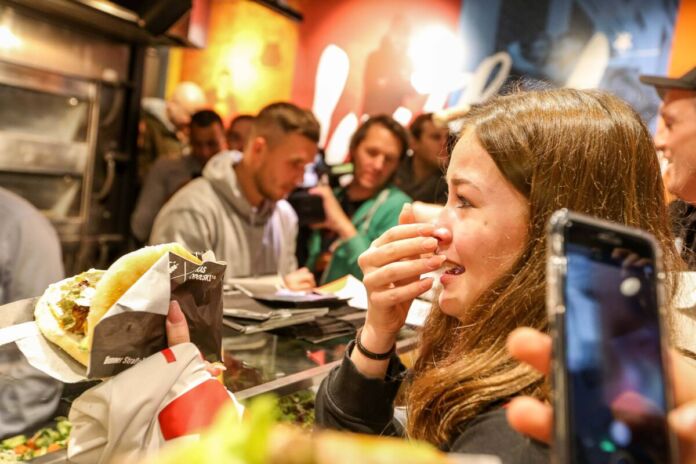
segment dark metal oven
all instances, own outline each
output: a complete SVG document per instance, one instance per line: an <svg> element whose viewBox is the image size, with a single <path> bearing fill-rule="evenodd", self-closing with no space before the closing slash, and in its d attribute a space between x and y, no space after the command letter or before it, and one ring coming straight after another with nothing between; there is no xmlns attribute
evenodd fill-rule
<svg viewBox="0 0 696 464"><path fill-rule="evenodd" d="M90 209L99 107L98 87L95 83L0 61L0 185L12 190L32 203L48 217L56 228L63 244L79 243L86 231L86 225L90 216Z"/></svg>

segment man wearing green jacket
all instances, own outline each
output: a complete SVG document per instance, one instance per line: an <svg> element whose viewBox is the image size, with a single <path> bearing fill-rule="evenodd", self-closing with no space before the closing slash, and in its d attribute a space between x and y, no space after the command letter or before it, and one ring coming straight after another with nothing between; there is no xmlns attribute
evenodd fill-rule
<svg viewBox="0 0 696 464"><path fill-rule="evenodd" d="M390 116L380 115L370 118L357 129L350 142L350 153L354 168L354 178L348 186L333 190L327 186L317 186L309 192L322 197L326 220L317 226L309 241L307 266L319 277L320 284L331 281L350 273L361 280L362 274L357 262L361 253L368 249L371 243L389 228L397 225L400 211L405 203L410 202L411 198L391 183L399 163L408 149L408 136L404 128Z"/></svg>

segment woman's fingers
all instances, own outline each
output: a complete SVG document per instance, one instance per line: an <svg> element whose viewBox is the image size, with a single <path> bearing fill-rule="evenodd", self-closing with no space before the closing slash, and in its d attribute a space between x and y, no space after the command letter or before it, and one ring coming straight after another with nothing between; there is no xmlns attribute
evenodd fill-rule
<svg viewBox="0 0 696 464"><path fill-rule="evenodd" d="M373 291L370 296L370 301L375 308L392 307L401 303L415 299L419 295L430 289L433 283L433 279L429 277L421 279L403 286L383 290Z"/></svg>
<svg viewBox="0 0 696 464"><path fill-rule="evenodd" d="M674 350L670 350L669 357L671 371L674 390L674 398L675 404L679 406L687 403L696 404L696 388L693 387L696 385L696 368L693 363Z"/></svg>
<svg viewBox="0 0 696 464"><path fill-rule="evenodd" d="M436 223L444 208L444 206L442 205L422 202L418 201L414 201L412 205L412 209L415 222Z"/></svg>
<svg viewBox="0 0 696 464"><path fill-rule="evenodd" d="M220 376L223 372L227 370L225 365L223 363L219 362L213 362L213 363L206 361L204 361L206 368L207 372L211 374L211 376L216 377Z"/></svg>
<svg viewBox="0 0 696 464"><path fill-rule="evenodd" d="M416 237L403 239L396 242L387 243L382 246L370 248L360 256L358 262L364 273L368 273L371 268L379 268L385 265L424 254L430 254L435 252L438 244L437 239L430 237Z"/></svg>
<svg viewBox="0 0 696 464"><path fill-rule="evenodd" d="M432 236L435 229L435 226L431 224L419 223L412 224L406 224L395 226L389 229L372 243L372 247L380 247L388 243L400 240L416 237L428 237Z"/></svg>
<svg viewBox="0 0 696 464"><path fill-rule="evenodd" d="M549 336L538 331L527 327L521 327L512 331L508 337L507 342L507 348L511 355L520 361L530 365L543 374L548 374L550 367L552 342Z"/></svg>
<svg viewBox="0 0 696 464"><path fill-rule="evenodd" d="M507 418L512 428L523 434L531 437L537 440L548 444L551 440L553 423L553 414L551 406L531 397L516 397L507 404Z"/></svg>
<svg viewBox="0 0 696 464"><path fill-rule="evenodd" d="M169 347L184 343L188 343L190 340L189 329L184 315L177 301L170 301L169 308L165 326L168 344Z"/></svg>
<svg viewBox="0 0 696 464"><path fill-rule="evenodd" d="M696 443L696 402L688 403L676 408L669 413L669 420L670 424L679 437L690 441Z"/></svg>
<svg viewBox="0 0 696 464"><path fill-rule="evenodd" d="M308 290L317 286L314 277L314 275L305 267L303 267L287 274L284 278L284 282L287 288L293 290Z"/></svg>
<svg viewBox="0 0 696 464"><path fill-rule="evenodd" d="M441 255L436 255L425 258L420 258L403 261L397 261L375 269L365 275L363 279L364 286L369 289L374 290L387 287L391 284L401 286L419 278L423 274L432 271L441 267L445 260L445 256Z"/></svg>
<svg viewBox="0 0 696 464"><path fill-rule="evenodd" d="M410 224L415 222L415 218L412 204L408 203L404 204L400 213L398 223L401 224Z"/></svg>

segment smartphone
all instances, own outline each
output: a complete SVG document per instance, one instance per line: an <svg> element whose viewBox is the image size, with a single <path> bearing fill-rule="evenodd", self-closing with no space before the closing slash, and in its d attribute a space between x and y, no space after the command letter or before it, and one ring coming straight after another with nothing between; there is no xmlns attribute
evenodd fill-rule
<svg viewBox="0 0 696 464"><path fill-rule="evenodd" d="M662 325L664 272L661 267L661 253L656 241L649 233L560 209L551 217L548 230L547 305L553 342L552 371L554 414L554 438L551 462L592 464L677 463L675 440L668 428L666 417L671 407L672 392Z"/></svg>

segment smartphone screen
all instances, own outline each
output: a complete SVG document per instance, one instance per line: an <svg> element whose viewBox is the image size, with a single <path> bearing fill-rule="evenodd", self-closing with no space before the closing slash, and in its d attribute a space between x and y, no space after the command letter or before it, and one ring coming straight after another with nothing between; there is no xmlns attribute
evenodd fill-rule
<svg viewBox="0 0 696 464"><path fill-rule="evenodd" d="M575 223L566 229L565 252L567 260L564 286L565 314L563 318L563 360L565 367L568 453L572 463L671 463L666 419L667 405L662 354L654 251L649 242L639 237L609 232Z"/></svg>

